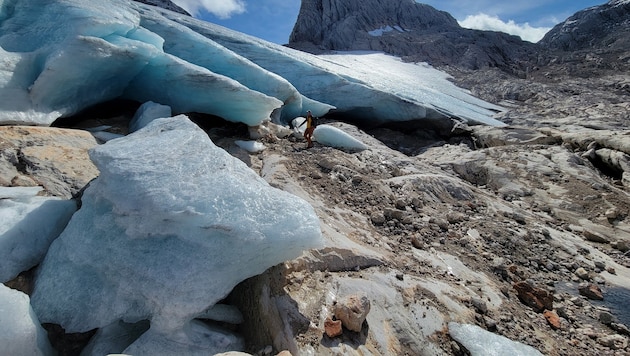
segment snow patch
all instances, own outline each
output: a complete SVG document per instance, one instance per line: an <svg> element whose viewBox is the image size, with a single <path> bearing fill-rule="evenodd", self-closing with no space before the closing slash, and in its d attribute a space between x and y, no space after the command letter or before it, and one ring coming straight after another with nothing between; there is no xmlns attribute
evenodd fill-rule
<svg viewBox="0 0 630 356"><path fill-rule="evenodd" d="M263 151L267 148L266 147L263 143L256 141L249 141L237 140L236 139L235 144L241 148L251 153L258 153Z"/></svg>
<svg viewBox="0 0 630 356"><path fill-rule="evenodd" d="M368 31L368 34L375 37L379 37L383 35L385 33L393 31L404 32L404 30L399 26L397 25L393 26L387 25L377 29L370 31Z"/></svg>
<svg viewBox="0 0 630 356"><path fill-rule="evenodd" d="M519 356L542 356L542 353L530 346L517 342L511 340L505 337L495 334L483 329L479 326L467 324L462 324L451 322L448 325L449 333L455 340L461 344L470 352L472 356L500 356L504 355Z"/></svg>

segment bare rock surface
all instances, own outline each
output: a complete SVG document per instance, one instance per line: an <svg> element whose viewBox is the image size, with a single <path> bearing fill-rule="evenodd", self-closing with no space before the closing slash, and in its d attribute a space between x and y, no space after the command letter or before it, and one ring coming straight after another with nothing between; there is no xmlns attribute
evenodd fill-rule
<svg viewBox="0 0 630 356"><path fill-rule="evenodd" d="M252 355L266 350L273 355L284 349L295 355L421 354L434 355L456 354L463 346L454 343L445 328L449 322L475 325L506 338L530 346L547 355L584 354L607 354L627 348L628 317L613 295L630 291L630 257L622 251L630 242L628 187L623 185L618 176L604 174L584 153L596 146L626 153L626 131L585 128L586 122L576 119L570 127L537 125L499 128L471 127L467 137L435 138L433 144L424 133L417 147L402 152L395 149L390 129L371 129L370 134L353 125L328 121L371 147L363 152L347 152L318 144L309 150L300 137L259 138L268 148L258 153L242 152L234 142L246 138L248 132L233 124L207 130L209 136L219 145L241 159L273 186L304 198L315 208L326 241L323 249L308 251L297 259L275 267L238 285L226 301L241 310L244 320L240 327ZM371 305L361 331L328 334L336 302L347 295L364 295ZM514 285L533 286L536 295L542 296L541 308L522 299ZM580 283L590 283L601 290L604 301L592 300L580 294ZM82 131L51 129L61 142L69 131L84 138ZM609 312L616 322L600 316L602 310ZM606 237L607 241L593 241L589 234ZM401 137L413 137L413 132L400 133ZM56 175L40 175L54 181ZM55 172L54 164L45 169Z"/></svg>
<svg viewBox="0 0 630 356"><path fill-rule="evenodd" d="M88 131L46 127L10 126L0 127L0 185L5 186L43 186L48 194L65 198L70 198L84 188L87 183L98 175L98 170L88 157L87 151L98 144L96 140Z"/></svg>
<svg viewBox="0 0 630 356"><path fill-rule="evenodd" d="M566 51L571 51L587 49L595 47L614 47L613 50L617 50L620 48L627 50L629 42L626 33L630 27L630 2L623 0L611 0L600 6L590 7L578 12L556 26L544 36L540 43L544 46L554 49L560 49Z"/></svg>
<svg viewBox="0 0 630 356"><path fill-rule="evenodd" d="M627 141L613 139L626 131L594 130L578 126L585 123L576 119L574 128L509 126L504 128L472 127L468 145L458 140L433 144L409 151L422 152L411 156L392 149L396 145L375 139L383 134L374 129L370 135L351 125L331 122L369 145L371 149L355 154L318 145L308 151L301 139L289 138L270 143L267 151L250 157L249 164L273 185L306 198L316 208L329 248L313 251L264 275L244 282L242 288L273 296L267 305L284 307L264 322L270 325L291 325L289 336L275 337L274 350L289 349L295 354L456 354L448 336L441 331L449 321L474 324L535 348L548 355L607 353L622 342L601 342L574 331L588 324L600 335L619 335L617 331L598 321L597 308L604 307L579 295L576 269L583 268L606 296L608 290L629 288L630 259L612 245L630 240L627 212L630 208L628 190L617 177L607 176L584 155L589 141L622 150ZM325 323L338 296L364 292L371 303L366 332L332 338L325 336ZM532 285L544 301L536 308L521 300L513 284ZM588 240L583 231L608 237L611 242ZM615 313L620 313L614 305L606 305ZM253 342L253 350L264 345ZM268 339L254 336L250 340Z"/></svg>

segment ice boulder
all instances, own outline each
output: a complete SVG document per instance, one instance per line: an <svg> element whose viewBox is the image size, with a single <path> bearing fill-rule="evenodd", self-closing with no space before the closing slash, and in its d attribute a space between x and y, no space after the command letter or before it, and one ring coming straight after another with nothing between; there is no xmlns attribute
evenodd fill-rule
<svg viewBox="0 0 630 356"><path fill-rule="evenodd" d="M34 267L42 261L52 241L59 236L77 208L76 203L72 200L63 200L53 197L37 196L43 189L39 187L0 187L0 246L0 282L4 283L16 277L19 273Z"/></svg>
<svg viewBox="0 0 630 356"><path fill-rule="evenodd" d="M0 283L0 341L1 349L0 354L4 355L19 356L42 356L55 354L48 340L47 333L41 326L37 318L30 305L28 296L22 292L11 289Z"/></svg>
<svg viewBox="0 0 630 356"><path fill-rule="evenodd" d="M141 105L136 112L133 117L129 124L129 132L131 133L136 131L140 129L145 126L152 121L159 118L166 118L172 116L172 111L169 106L156 103L149 101Z"/></svg>
<svg viewBox="0 0 630 356"><path fill-rule="evenodd" d="M501 356L505 355L518 356L543 356L540 352L532 347L518 342L513 341L505 337L493 333L474 325L449 322L448 327L450 336L465 347L469 351L472 356Z"/></svg>
<svg viewBox="0 0 630 356"><path fill-rule="evenodd" d="M216 334L194 319L228 295L236 284L279 263L298 257L303 250L320 246L322 242L318 218L309 204L300 198L272 187L245 164L213 144L206 134L186 117L182 115L172 118L157 119L142 129L123 138L113 140L90 151L90 155L101 173L84 192L81 209L77 211L62 234L52 245L40 268L32 296L33 307L42 322L61 324L67 332L85 331L106 326L120 320L130 324L149 319L151 329L129 347L137 355L142 350L154 351L157 341L168 351L197 339L207 341L209 346L199 353L210 354L223 351L211 345L232 345L233 337L211 337ZM185 354L196 353L184 348Z"/></svg>
<svg viewBox="0 0 630 356"><path fill-rule="evenodd" d="M333 147L346 149L354 151L359 151L366 150L367 146L362 142L349 134L338 128L328 125L320 125L315 128L312 139L324 145Z"/></svg>
<svg viewBox="0 0 630 356"><path fill-rule="evenodd" d="M241 148L251 153L258 153L263 151L267 148L266 147L262 142L247 140L249 141L241 140L237 140L236 139L235 144Z"/></svg>

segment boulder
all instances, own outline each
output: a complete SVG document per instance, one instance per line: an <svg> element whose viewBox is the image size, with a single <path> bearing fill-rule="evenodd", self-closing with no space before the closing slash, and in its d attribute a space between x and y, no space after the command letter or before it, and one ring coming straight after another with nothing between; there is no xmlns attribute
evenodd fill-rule
<svg viewBox="0 0 630 356"><path fill-rule="evenodd" d="M553 310L553 295L545 290L540 288L533 287L528 283L524 281L514 283L513 287L517 291L519 300L523 303L529 306L533 309L538 312L542 312L545 310Z"/></svg>
<svg viewBox="0 0 630 356"><path fill-rule="evenodd" d="M335 317L342 322L343 326L352 331L360 332L363 324L370 310L370 302L366 295L351 295L337 301L335 305L334 312Z"/></svg>
<svg viewBox="0 0 630 356"><path fill-rule="evenodd" d="M47 127L15 126L2 126L0 130L0 185L9 186L42 186L49 194L64 198L70 198L75 195L99 174L98 170L88 157L88 150L98 145L97 141L89 131Z"/></svg>
<svg viewBox="0 0 630 356"><path fill-rule="evenodd" d="M325 320L324 325L326 335L331 338L337 337L343 333L341 320L332 320L330 317Z"/></svg>
<svg viewBox="0 0 630 356"><path fill-rule="evenodd" d="M604 299L603 294L601 290L597 285L590 283L586 284L585 282L585 284L581 284L578 288L579 293L589 299L594 300L602 300Z"/></svg>

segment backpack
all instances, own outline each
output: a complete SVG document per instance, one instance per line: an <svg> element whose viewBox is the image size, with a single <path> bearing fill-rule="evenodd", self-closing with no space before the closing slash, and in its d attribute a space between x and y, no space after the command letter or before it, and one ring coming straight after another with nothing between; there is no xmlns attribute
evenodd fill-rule
<svg viewBox="0 0 630 356"><path fill-rule="evenodd" d="M311 122L312 123L312 127L317 127L319 123L319 118L313 116Z"/></svg>

